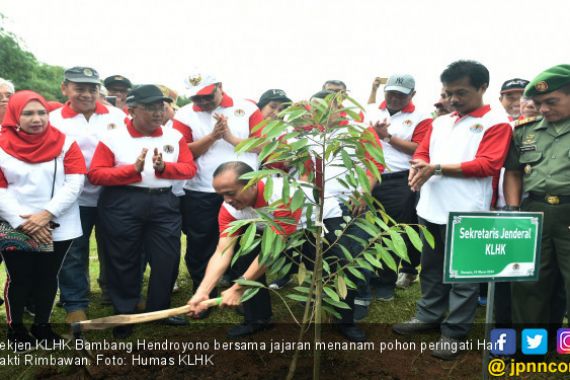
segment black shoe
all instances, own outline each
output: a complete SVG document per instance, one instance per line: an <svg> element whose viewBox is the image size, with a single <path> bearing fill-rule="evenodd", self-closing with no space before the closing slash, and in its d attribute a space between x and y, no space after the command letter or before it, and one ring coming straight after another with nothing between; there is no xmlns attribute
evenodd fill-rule
<svg viewBox="0 0 570 380"><path fill-rule="evenodd" d="M402 323L398 323L392 326L392 330L396 333L402 335L412 335L420 333L439 330L441 324L437 323L431 323L425 322L414 317L408 321Z"/></svg>
<svg viewBox="0 0 570 380"><path fill-rule="evenodd" d="M162 323L166 325L173 326L184 326L189 324L189 323L185 317L181 316L174 316L172 317L166 318L162 320Z"/></svg>
<svg viewBox="0 0 570 380"><path fill-rule="evenodd" d="M291 282L291 277L292 276L288 275L284 277L274 281L273 282L269 284L269 289L279 290L280 289L284 288L285 286Z"/></svg>
<svg viewBox="0 0 570 380"><path fill-rule="evenodd" d="M120 325L122 326L117 326L113 328L112 333L113 333L113 337L119 339L125 339L131 336L133 331L133 326L131 325Z"/></svg>
<svg viewBox="0 0 570 380"><path fill-rule="evenodd" d="M35 349L36 343L36 339L30 335L26 329L23 324L14 324L10 327L8 327L7 333L7 337L8 341L12 344L13 349L15 353L26 353L31 351Z"/></svg>
<svg viewBox="0 0 570 380"><path fill-rule="evenodd" d="M233 327L228 330L227 335L230 338L238 338L251 335L263 330L269 329L273 327L273 324L268 321L270 320L261 320L251 323L243 323L239 325Z"/></svg>
<svg viewBox="0 0 570 380"><path fill-rule="evenodd" d="M39 344L45 349L50 349L54 347L54 344L63 341L62 337L54 332L53 331L49 323L42 324L37 324L32 325L30 330L31 334L35 337Z"/></svg>
<svg viewBox="0 0 570 380"><path fill-rule="evenodd" d="M364 332L359 327L354 324L349 324L339 323L338 328L339 332L350 341L355 342L364 342L367 340Z"/></svg>

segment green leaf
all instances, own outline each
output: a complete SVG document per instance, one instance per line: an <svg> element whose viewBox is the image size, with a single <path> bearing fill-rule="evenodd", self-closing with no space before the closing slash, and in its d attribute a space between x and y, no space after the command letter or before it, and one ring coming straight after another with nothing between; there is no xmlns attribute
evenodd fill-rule
<svg viewBox="0 0 570 380"><path fill-rule="evenodd" d="M264 192L263 195L265 200L269 202L273 194L273 181L272 177L267 177L266 180L264 188Z"/></svg>
<svg viewBox="0 0 570 380"><path fill-rule="evenodd" d="M263 147L258 156L258 158L259 162L263 162L271 153L273 153L280 143L279 139L272 142Z"/></svg>
<svg viewBox="0 0 570 380"><path fill-rule="evenodd" d="M305 302L305 304L308 300L308 296L304 296L299 294L287 294L286 297L296 301L303 302Z"/></svg>
<svg viewBox="0 0 570 380"><path fill-rule="evenodd" d="M365 192L370 193L371 191L370 186L370 182L363 168L359 166L355 166L355 168L358 178L360 186L364 189Z"/></svg>
<svg viewBox="0 0 570 380"><path fill-rule="evenodd" d="M310 288L308 287L298 286L293 288L294 290L300 293L307 294L309 294L310 290Z"/></svg>
<svg viewBox="0 0 570 380"><path fill-rule="evenodd" d="M353 256L352 255L344 245L337 243L339 248L340 248L343 253L343 254L347 260L347 261L351 261L353 260Z"/></svg>
<svg viewBox="0 0 570 380"><path fill-rule="evenodd" d="M325 298L322 300L338 308L342 309L346 309L350 310L351 308L346 303L339 300L340 301L336 301L332 299L328 298Z"/></svg>
<svg viewBox="0 0 570 380"><path fill-rule="evenodd" d="M341 299L345 299L347 295L347 288L345 280L343 276L339 274L337 276L336 287L338 291L338 293Z"/></svg>
<svg viewBox="0 0 570 380"><path fill-rule="evenodd" d="M382 266L379 260L375 257L369 252L365 252L364 255L365 258L369 263L378 268L381 268Z"/></svg>
<svg viewBox="0 0 570 380"><path fill-rule="evenodd" d="M234 282L242 286L256 287L259 288L265 288L265 285L262 283L256 281L250 280L239 279Z"/></svg>
<svg viewBox="0 0 570 380"><path fill-rule="evenodd" d="M305 281L307 270L305 265L302 261L299 265L299 267L297 275L297 280L299 285L303 284L304 280Z"/></svg>
<svg viewBox="0 0 570 380"><path fill-rule="evenodd" d="M329 297L333 300L336 301L340 301L339 295L331 288L326 286L323 289L323 290L326 294Z"/></svg>
<svg viewBox="0 0 570 380"><path fill-rule="evenodd" d="M419 225L419 226L426 241L431 248L434 249L435 245L434 237L424 225Z"/></svg>
<svg viewBox="0 0 570 380"><path fill-rule="evenodd" d="M289 182L287 178L285 178L283 179L282 196L282 200L285 202L289 200L290 198L290 186Z"/></svg>
<svg viewBox="0 0 570 380"><path fill-rule="evenodd" d="M302 207L304 203L305 197L304 193L302 189L297 189L294 194L292 199L290 208L293 212L297 210Z"/></svg>
<svg viewBox="0 0 570 380"><path fill-rule="evenodd" d="M405 242L398 232L392 229L388 231L388 232L393 243L395 252L400 256L405 253L407 256L407 247Z"/></svg>
<svg viewBox="0 0 570 380"><path fill-rule="evenodd" d="M347 269L357 278L362 280L366 280L365 276L362 273L362 272L355 268L351 266L348 266Z"/></svg>
<svg viewBox="0 0 570 380"><path fill-rule="evenodd" d="M382 260L392 271L397 272L397 265L394 259L390 253L388 251L384 250L382 253Z"/></svg>
<svg viewBox="0 0 570 380"><path fill-rule="evenodd" d="M243 303L247 301L256 295L260 289L259 287L255 287L257 288L252 288L246 289L244 293L241 298L241 303Z"/></svg>
<svg viewBox="0 0 570 380"><path fill-rule="evenodd" d="M327 305L322 305L323 310L324 310L329 314L333 316L338 319L342 318L341 317L340 313L335 309L334 308Z"/></svg>
<svg viewBox="0 0 570 380"><path fill-rule="evenodd" d="M415 249L421 252L423 244L418 234L414 228L408 225L404 225L404 229L408 237Z"/></svg>

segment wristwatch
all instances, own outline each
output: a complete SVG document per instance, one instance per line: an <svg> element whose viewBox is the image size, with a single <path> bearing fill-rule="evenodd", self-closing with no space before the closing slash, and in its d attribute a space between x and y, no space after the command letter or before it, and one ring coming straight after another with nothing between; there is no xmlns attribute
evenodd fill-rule
<svg viewBox="0 0 570 380"><path fill-rule="evenodd" d="M384 138L381 140L385 142L390 143L391 139L392 139L392 135L388 133L388 135Z"/></svg>
<svg viewBox="0 0 570 380"><path fill-rule="evenodd" d="M436 164L435 166L434 175L439 175L439 176L443 175L442 168L440 164Z"/></svg>

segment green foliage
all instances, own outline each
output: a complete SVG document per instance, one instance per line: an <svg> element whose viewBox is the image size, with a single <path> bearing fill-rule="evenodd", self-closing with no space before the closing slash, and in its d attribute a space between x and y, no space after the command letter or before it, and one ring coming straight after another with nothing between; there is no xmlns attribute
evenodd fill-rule
<svg viewBox="0 0 570 380"><path fill-rule="evenodd" d="M0 77L10 80L14 83L16 90L32 90L41 94L48 100L55 100L63 102L65 99L61 93L60 87L63 77L64 68L58 66L54 66L38 62L34 55L21 47L17 37L0 26L0 63Z"/></svg>

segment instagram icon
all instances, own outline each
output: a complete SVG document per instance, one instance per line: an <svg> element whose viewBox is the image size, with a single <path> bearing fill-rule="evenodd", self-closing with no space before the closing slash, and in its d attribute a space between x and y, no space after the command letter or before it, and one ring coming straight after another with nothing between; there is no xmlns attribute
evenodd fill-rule
<svg viewBox="0 0 570 380"><path fill-rule="evenodd" d="M560 354L570 354L570 329L568 328L559 328L557 331L557 352Z"/></svg>

